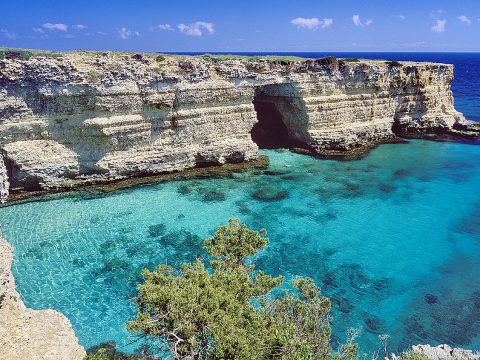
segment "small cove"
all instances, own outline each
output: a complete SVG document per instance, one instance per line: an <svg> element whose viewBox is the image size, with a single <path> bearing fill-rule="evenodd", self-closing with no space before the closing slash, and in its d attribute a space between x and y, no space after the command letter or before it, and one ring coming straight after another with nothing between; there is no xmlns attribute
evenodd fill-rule
<svg viewBox="0 0 480 360"><path fill-rule="evenodd" d="M130 340L122 325L134 312L131 302L141 269L165 262L176 265L202 254L201 242L230 217L237 217L254 229L267 228L270 245L259 257L257 267L274 274L311 276L332 300L334 339L343 339L347 327L363 326L359 341L364 352L375 352L380 346L378 335L389 334L389 350L402 349L417 343L442 343L469 348L480 348L480 279L477 274L480 263L480 195L477 188L480 183L479 146L465 143L412 140L407 144L382 145L360 160L343 162L318 159L285 151L262 150L271 159L268 170L253 170L217 178L173 181L119 191L99 197L77 195L45 201L28 202L0 208L2 231L15 250L13 269L18 288L27 306L37 309L54 308L68 316L82 345L86 348L111 339L121 346Z"/></svg>

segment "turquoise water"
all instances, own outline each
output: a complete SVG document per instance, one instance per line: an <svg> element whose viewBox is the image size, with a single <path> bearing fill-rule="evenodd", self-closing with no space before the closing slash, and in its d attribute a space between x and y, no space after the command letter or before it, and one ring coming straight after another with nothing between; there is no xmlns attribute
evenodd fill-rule
<svg viewBox="0 0 480 360"><path fill-rule="evenodd" d="M257 267L274 274L297 274L312 276L332 300L334 309L334 341L344 338L344 332L348 327L362 325L363 331L359 340L363 351L372 352L379 348L378 334L390 334L389 349L394 350L418 343L448 344L480 349L480 162L480 145L415 140L407 144L382 145L362 160L341 162L321 160L285 151L261 151L271 158L269 170L238 173L225 178L168 182L116 192L100 197L84 194L45 201L31 202L0 208L0 219L5 237L15 248L13 269L19 290L27 305L36 309L57 308L69 317L82 345L88 347L104 341L115 340L119 346L131 339L122 326L134 311L129 298L134 295L140 269L164 262L175 265L202 253L201 241L230 217L238 217L253 228L266 227L270 240L270 246L259 258Z"/></svg>

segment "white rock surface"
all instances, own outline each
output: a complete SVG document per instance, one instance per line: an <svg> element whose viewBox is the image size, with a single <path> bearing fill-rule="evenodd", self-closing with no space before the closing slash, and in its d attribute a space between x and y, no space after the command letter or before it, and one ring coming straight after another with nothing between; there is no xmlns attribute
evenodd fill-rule
<svg viewBox="0 0 480 360"><path fill-rule="evenodd" d="M3 160L3 157L0 153L0 203L5 203L7 200L9 192L9 184L7 170Z"/></svg>
<svg viewBox="0 0 480 360"><path fill-rule="evenodd" d="M459 348L453 348L445 344L436 346L426 345L420 345L412 346L412 351L418 354L424 355L426 357L430 360L480 360L480 354L472 352L471 350L467 350Z"/></svg>
<svg viewBox="0 0 480 360"><path fill-rule="evenodd" d="M1 188L7 188L7 179L12 189L38 190L68 187L89 181L109 181L135 175L147 175L180 170L200 165L242 161L257 158L258 146L252 141L250 133L258 118L252 103L254 97L279 109L290 137L321 155L344 155L393 139L396 133L455 132L455 127L468 127L462 115L454 109L450 85L453 78L453 65L405 62L400 65L377 61L348 62L331 58L301 61L280 61L239 59L218 61L203 57L165 56L165 60L157 61L154 54L93 53L76 52L63 54L60 58L33 57L28 60L0 60L0 145L11 175L9 180L0 172Z"/></svg>

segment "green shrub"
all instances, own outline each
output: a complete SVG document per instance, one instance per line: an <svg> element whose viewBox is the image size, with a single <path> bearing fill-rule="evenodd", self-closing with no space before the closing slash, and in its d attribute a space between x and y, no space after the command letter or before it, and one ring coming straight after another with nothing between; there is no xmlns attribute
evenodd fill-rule
<svg viewBox="0 0 480 360"><path fill-rule="evenodd" d="M109 357L106 349L102 348L101 348L93 354L87 354L87 355L84 360L109 360Z"/></svg>
<svg viewBox="0 0 480 360"><path fill-rule="evenodd" d="M251 257L259 253L268 243L265 229L259 232L250 230L236 219L231 219L227 225L218 227L213 237L204 241L204 247L212 258L209 268L199 259L192 263L186 263L177 271L166 265L159 265L156 271L143 270L144 282L138 286L138 296L136 300L138 311L136 317L126 325L128 331L138 333L153 340L162 341L168 346L174 358L211 359L350 359L358 357L358 346L353 343L355 332L336 354L330 347L331 328L329 319L331 305L329 299L320 295L320 290L310 278L297 277L290 282L294 292L271 292L285 281L282 276L273 277L255 269Z"/></svg>
<svg viewBox="0 0 480 360"><path fill-rule="evenodd" d="M346 58L342 59L344 62L359 62L359 59L357 58Z"/></svg>
<svg viewBox="0 0 480 360"><path fill-rule="evenodd" d="M5 48L0 50L0 60L7 59L29 60L30 58L41 57L47 57L54 58L61 57L63 54L51 51L24 50L20 49L11 49Z"/></svg>
<svg viewBox="0 0 480 360"><path fill-rule="evenodd" d="M396 61L387 61L385 62L388 66L393 67L400 67L403 65L400 62Z"/></svg>
<svg viewBox="0 0 480 360"><path fill-rule="evenodd" d="M156 56L155 60L158 62L162 62L162 61L166 60L165 56L161 55L157 55L159 56Z"/></svg>
<svg viewBox="0 0 480 360"><path fill-rule="evenodd" d="M429 360L429 359L426 355L422 354L419 354L412 351L409 351L402 354L402 359L405 360Z"/></svg>

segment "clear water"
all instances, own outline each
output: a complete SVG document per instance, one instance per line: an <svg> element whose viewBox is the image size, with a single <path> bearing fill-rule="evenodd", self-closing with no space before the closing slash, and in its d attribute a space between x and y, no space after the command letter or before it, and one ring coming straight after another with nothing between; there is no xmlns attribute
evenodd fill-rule
<svg viewBox="0 0 480 360"><path fill-rule="evenodd" d="M480 348L480 191L480 146L461 143L446 143L415 140L407 144L382 145L362 160L345 162L325 161L285 151L262 151L272 160L268 170L239 173L226 178L169 182L122 191L99 197L83 194L46 201L31 202L0 208L0 217L5 237L15 248L14 272L19 290L28 306L38 309L57 308L69 317L82 345L89 347L103 341L114 340L120 345L127 343L129 336L122 326L134 312L129 297L133 296L140 269L164 262L173 264L192 259L202 252L201 241L230 217L238 217L253 228L266 227L270 240L269 248L259 257L258 266L273 274L299 274L313 277L334 301L334 339L342 339L346 328L359 325L364 328L360 341L363 351L372 352L379 347L378 334L389 334L391 351L418 343L445 343L472 348ZM262 194L280 191L281 199L265 201Z"/></svg>

